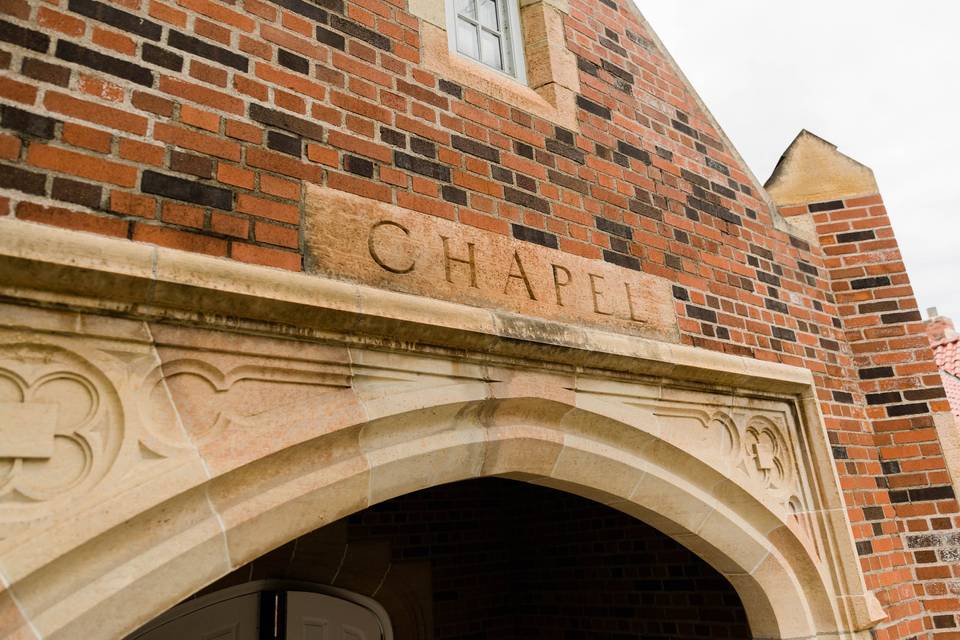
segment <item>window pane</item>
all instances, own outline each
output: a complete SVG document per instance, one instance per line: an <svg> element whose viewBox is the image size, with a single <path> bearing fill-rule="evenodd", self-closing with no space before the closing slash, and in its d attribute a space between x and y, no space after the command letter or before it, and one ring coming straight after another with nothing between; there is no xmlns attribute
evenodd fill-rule
<svg viewBox="0 0 960 640"><path fill-rule="evenodd" d="M498 0L479 0L479 20L481 24L489 29L500 32L501 30L499 23Z"/></svg>
<svg viewBox="0 0 960 640"><path fill-rule="evenodd" d="M481 61L485 64L497 69L506 70L503 65L501 54L501 44L500 37L494 35L484 30L481 34Z"/></svg>
<svg viewBox="0 0 960 640"><path fill-rule="evenodd" d="M465 55L476 59L480 58L478 47L478 31L477 27L462 19L457 18L457 42L459 51Z"/></svg>
<svg viewBox="0 0 960 640"><path fill-rule="evenodd" d="M456 0L456 10L458 15L462 15L476 20L476 0Z"/></svg>

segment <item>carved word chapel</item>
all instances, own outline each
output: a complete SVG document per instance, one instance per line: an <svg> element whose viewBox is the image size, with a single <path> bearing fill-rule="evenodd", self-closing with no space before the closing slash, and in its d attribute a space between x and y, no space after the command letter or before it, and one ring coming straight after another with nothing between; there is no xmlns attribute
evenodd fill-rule
<svg viewBox="0 0 960 640"><path fill-rule="evenodd" d="M20 640L415 640L567 638L853 640L955 640L960 637L960 439L874 173L813 133L800 131L765 184L756 179L633 3L627 0L0 0L0 638ZM723 57L726 36L720 28L710 49Z"/></svg>

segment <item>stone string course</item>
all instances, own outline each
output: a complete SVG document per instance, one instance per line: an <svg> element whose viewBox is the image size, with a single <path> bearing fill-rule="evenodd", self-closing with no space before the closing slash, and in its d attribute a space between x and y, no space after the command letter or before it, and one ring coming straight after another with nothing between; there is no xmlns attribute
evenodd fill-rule
<svg viewBox="0 0 960 640"><path fill-rule="evenodd" d="M579 130L574 132L420 68L420 24L401 0L2 0L0 12L0 215L292 270L302 270L304 182L313 183L672 280L683 344L808 368L814 373L869 588L876 590L890 618L876 633L877 638L960 638L960 512L934 426L934 414L950 411L880 196L818 201L782 214L813 216L818 241L788 229L649 30L626 0L572 0L565 21L566 44L577 60L580 77Z"/></svg>

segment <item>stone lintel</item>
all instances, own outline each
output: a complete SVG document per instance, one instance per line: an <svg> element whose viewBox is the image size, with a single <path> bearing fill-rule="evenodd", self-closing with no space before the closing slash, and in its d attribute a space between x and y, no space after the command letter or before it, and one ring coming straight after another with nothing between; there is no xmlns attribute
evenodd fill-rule
<svg viewBox="0 0 960 640"><path fill-rule="evenodd" d="M299 274L10 219L0 220L0 295L28 304L56 305L145 319L165 319L187 324L242 328L247 322L249 330L306 337L348 333L347 339L398 345L408 343L491 354L506 358L529 359L569 366L610 370L771 393L804 394L812 388L812 375L805 369L652 340L615 332L395 292L314 275Z"/></svg>

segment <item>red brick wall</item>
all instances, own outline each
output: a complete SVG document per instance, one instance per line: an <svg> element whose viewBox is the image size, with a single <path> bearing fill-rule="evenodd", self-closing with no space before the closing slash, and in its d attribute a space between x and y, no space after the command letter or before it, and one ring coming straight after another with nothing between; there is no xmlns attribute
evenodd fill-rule
<svg viewBox="0 0 960 640"><path fill-rule="evenodd" d="M908 550L914 526L939 527L941 548L960 530L955 497L948 493L929 412L939 406L937 387L915 346L912 319L884 325L881 312L851 313L846 287L853 279L834 255L779 229L753 181L626 0L573 0L565 23L567 47L577 55L581 86L577 134L420 68L419 23L399 0L3 0L0 8L0 214L295 270L301 269L302 181L314 182L671 279L684 344L806 367L814 373L870 586L879 589L893 621L882 637L912 637L943 626L942 639L960 633L954 567L932 548ZM892 379L861 379L864 370L885 366L882 340L910 343L891 348L918 360L897 362ZM901 270L889 274L898 312L909 313L916 307ZM904 391L912 384L924 398L868 406L867 394ZM881 253L896 251L888 226L876 228ZM924 404L926 412L891 416L892 407ZM855 251L874 252L864 244L843 243ZM722 30L715 49L722 56Z"/></svg>
<svg viewBox="0 0 960 640"><path fill-rule="evenodd" d="M951 411L937 366L931 357L926 330L880 195L810 204L802 210L786 210L785 214L812 215L823 251L847 342L852 350L859 387L856 404L865 407L865 418L853 415L845 430L836 430L835 454L842 452L847 501L860 507L850 510L870 589L877 589L891 616L902 620L880 637L904 637L933 629L946 629L939 637L960 638L954 614L960 609L960 543L957 502L931 413Z"/></svg>

